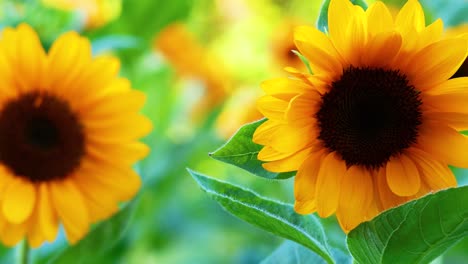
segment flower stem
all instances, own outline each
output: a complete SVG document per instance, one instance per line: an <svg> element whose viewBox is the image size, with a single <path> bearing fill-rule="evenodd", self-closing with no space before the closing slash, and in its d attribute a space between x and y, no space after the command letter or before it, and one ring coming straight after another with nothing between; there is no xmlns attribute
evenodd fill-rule
<svg viewBox="0 0 468 264"><path fill-rule="evenodd" d="M18 264L29 264L29 260L30 248L28 243L26 239L24 240L23 240L20 246L18 254Z"/></svg>

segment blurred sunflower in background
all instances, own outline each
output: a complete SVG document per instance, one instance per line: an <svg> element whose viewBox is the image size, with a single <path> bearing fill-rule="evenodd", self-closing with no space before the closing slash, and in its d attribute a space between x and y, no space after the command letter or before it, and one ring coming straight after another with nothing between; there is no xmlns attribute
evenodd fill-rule
<svg viewBox="0 0 468 264"><path fill-rule="evenodd" d="M63 224L68 241L75 243L87 233L91 224L108 217L119 210L119 202L130 200L139 189L141 184L140 177L132 170L132 165L148 153L148 147L137 140L151 131L150 121L139 113L145 101L145 95L141 92L132 90L129 80L117 76L120 66L119 61L112 57L100 56L92 59L90 42L74 32L65 33L55 41L46 54L35 31L28 25L22 24L15 28L4 28L0 42L0 72L2 83L0 103L0 239L6 245L13 246L25 236L31 246L38 247L45 241L54 241L57 235L59 224Z"/></svg>
<svg viewBox="0 0 468 264"><path fill-rule="evenodd" d="M166 61L176 70L178 75L182 78L196 82L201 82L200 86L195 85L187 87L182 93L189 93L196 98L191 98L193 106L189 108L191 119L196 123L200 122L214 108L219 107L221 103L225 100L231 88L231 79L228 72L224 70L224 66L221 60L212 54L197 41L195 36L188 30L184 24L176 23L168 26L158 34L154 41L154 46L156 51L160 52ZM199 91L189 91L191 87Z"/></svg>
<svg viewBox="0 0 468 264"><path fill-rule="evenodd" d="M77 12L82 16L84 26L88 29L92 29L96 28L101 27L114 20L120 16L121 10L122 0L42 0L42 3L47 6L66 11L70 11Z"/></svg>
<svg viewBox="0 0 468 264"><path fill-rule="evenodd" d="M327 217L335 213L343 230L347 232L362 222L372 218L380 212L431 192L450 187L456 186L456 179L447 165L468 168L468 160L465 155L468 148L468 139L457 131L468 129L468 113L465 106L468 101L468 78L450 78L460 67L466 58L468 50L468 41L463 38L442 38L443 24L440 18L426 27L424 11L417 0L409 0L394 18L382 2L377 1L365 11L347 0L331 0L328 14L329 36L312 27L304 26L296 28L294 36L295 43L301 54L308 58L313 75L290 67L291 78L280 78L263 82L262 87L267 95L258 100L258 109L269 119L256 130L252 141L265 146L258 155L267 170L275 172L297 171L295 182L295 210L302 214L317 212L322 217Z"/></svg>

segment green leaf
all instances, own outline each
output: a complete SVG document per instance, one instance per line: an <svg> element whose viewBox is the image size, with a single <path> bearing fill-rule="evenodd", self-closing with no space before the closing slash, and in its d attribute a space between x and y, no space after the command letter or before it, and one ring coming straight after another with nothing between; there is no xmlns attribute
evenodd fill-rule
<svg viewBox="0 0 468 264"><path fill-rule="evenodd" d="M317 219L315 215L307 215L303 216L296 213L291 205L285 204L262 197L249 190L199 174L199 173L189 170L189 172L208 195L219 203L224 209L243 220L264 230L299 243L307 247L319 255L329 263L333 263L332 259L321 223Z"/></svg>
<svg viewBox="0 0 468 264"><path fill-rule="evenodd" d="M438 192L410 202L382 213L371 221L363 223L349 233L347 241L349 249L358 263L428 263L440 255L468 234L468 186L454 188Z"/></svg>
<svg viewBox="0 0 468 264"><path fill-rule="evenodd" d="M309 73L312 74L313 74L312 70L310 66L310 64L306 57L302 55L299 51L295 50L292 50L293 53L300 58L303 63L304 63L307 68Z"/></svg>
<svg viewBox="0 0 468 264"><path fill-rule="evenodd" d="M68 247L50 260L47 262L50 264L84 263L88 263L89 261L90 251L96 258L102 255L120 240L122 236L127 229L135 207L134 202L127 205L119 212L109 219L99 224L84 238L75 245Z"/></svg>
<svg viewBox="0 0 468 264"><path fill-rule="evenodd" d="M317 22L317 28L323 32L326 33L328 32L328 10L330 2L330 0L324 0L323 4L322 4ZM365 11L367 8L367 4L365 0L351 0L351 2L355 5L361 6Z"/></svg>
<svg viewBox="0 0 468 264"><path fill-rule="evenodd" d="M261 262L261 264L306 264L310 263L319 264L326 263L323 259L312 251L294 242L287 240L278 247L274 252ZM337 249L332 249L333 255L337 263L343 264L347 264L352 262L351 257Z"/></svg>
<svg viewBox="0 0 468 264"><path fill-rule="evenodd" d="M215 151L209 154L214 159L230 164L234 165L248 171L253 174L262 177L270 179L286 179L294 176L296 172L277 173L269 172L262 167L263 162L257 159L257 155L263 146L257 144L251 141L255 130L267 119L263 119L258 121L242 126L232 138L224 145Z"/></svg>

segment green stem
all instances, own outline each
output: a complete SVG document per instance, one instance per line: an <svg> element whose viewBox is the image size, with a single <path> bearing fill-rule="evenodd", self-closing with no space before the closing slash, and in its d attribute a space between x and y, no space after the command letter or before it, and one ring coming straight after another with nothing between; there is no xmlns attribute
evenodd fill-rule
<svg viewBox="0 0 468 264"><path fill-rule="evenodd" d="M21 242L21 243L18 254L18 264L29 264L29 260L30 248L28 243L26 239Z"/></svg>

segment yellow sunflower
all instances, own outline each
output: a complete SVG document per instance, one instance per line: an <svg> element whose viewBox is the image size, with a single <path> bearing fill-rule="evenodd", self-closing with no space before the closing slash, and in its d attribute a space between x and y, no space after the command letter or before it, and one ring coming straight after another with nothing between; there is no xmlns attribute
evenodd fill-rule
<svg viewBox="0 0 468 264"><path fill-rule="evenodd" d="M306 71L307 70L302 60L292 51L297 49L294 42L294 29L300 24L292 19L284 22L280 25L280 29L277 31L275 31L271 41L271 51L272 58L275 63L278 67L276 68L282 68L285 66L290 66L302 71Z"/></svg>
<svg viewBox="0 0 468 264"><path fill-rule="evenodd" d="M117 59L110 57L92 57L90 42L73 31L60 36L46 54L36 33L28 25L22 24L15 29L4 28L0 41L0 73L1 79L0 116L0 239L5 245L12 246L26 236L31 247L38 247L45 241L55 241L59 225L63 224L68 241L75 243L88 232L90 224L110 216L118 210L119 202L131 199L137 192L141 183L139 177L130 166L148 153L148 147L136 140L151 131L151 123L138 112L145 102L145 95L132 89L128 80L117 76L120 65Z"/></svg>
<svg viewBox="0 0 468 264"><path fill-rule="evenodd" d="M90 29L97 28L103 26L119 17L121 12L121 0L42 0L42 3L46 5L54 8L63 10L68 11L73 11L80 12L84 17L85 26Z"/></svg>
<svg viewBox="0 0 468 264"><path fill-rule="evenodd" d="M327 35L312 27L303 26L296 28L294 38L299 50L309 61L313 74L303 73L290 67L291 78L280 78L263 82L262 87L267 94L258 100L258 109L269 119L256 130L253 141L264 146L257 157L266 162L263 167L274 172L297 171L295 182L295 210L302 214L317 212L321 217L327 217L335 213L343 230L347 232L382 211L436 190L456 186L456 180L447 164L468 168L468 138L457 131L468 129L468 78L450 78L465 60L468 50L468 40L461 38L442 39L443 25L440 19L426 27L423 9L417 0L409 0L394 18L382 2L375 2L365 12L361 7L352 5L348 0L331 0L328 13L329 31Z"/></svg>
<svg viewBox="0 0 468 264"><path fill-rule="evenodd" d="M202 99L197 102L192 111L192 117L198 121L204 118L209 111L223 103L227 96L231 86L231 79L227 71L223 70L224 64L217 57L213 55L197 41L195 37L184 24L178 23L174 23L163 29L157 36L154 41L154 48L163 55L167 61L178 73L182 77L199 81L203 84L204 88L202 94Z"/></svg>

